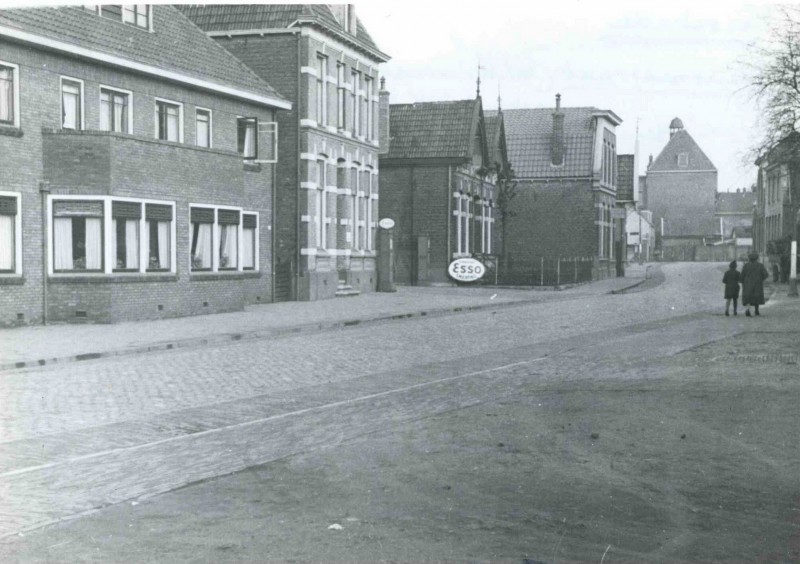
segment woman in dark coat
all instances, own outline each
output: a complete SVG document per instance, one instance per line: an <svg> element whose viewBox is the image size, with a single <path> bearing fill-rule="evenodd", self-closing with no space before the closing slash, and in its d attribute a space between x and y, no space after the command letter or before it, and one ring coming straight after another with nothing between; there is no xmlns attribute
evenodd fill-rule
<svg viewBox="0 0 800 564"><path fill-rule="evenodd" d="M762 264L758 262L759 254L754 251L748 254L749 262L743 266L740 277L742 285L742 302L746 309L745 316L751 317L749 306L754 306L756 316L760 315L759 310L759 306L765 303L763 281L768 277L768 273L766 269Z"/></svg>
<svg viewBox="0 0 800 564"><path fill-rule="evenodd" d="M737 268L737 263L734 259L729 265L729 270L725 272L722 281L725 286L725 290L724 297L726 301L725 310L725 315L729 317L729 308L732 300L733 302L733 313L735 317L737 314L737 310L739 291L740 274Z"/></svg>

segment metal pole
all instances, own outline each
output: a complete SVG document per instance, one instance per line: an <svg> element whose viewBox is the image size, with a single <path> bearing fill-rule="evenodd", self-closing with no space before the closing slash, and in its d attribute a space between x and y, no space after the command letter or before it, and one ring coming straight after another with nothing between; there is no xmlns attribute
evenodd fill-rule
<svg viewBox="0 0 800 564"><path fill-rule="evenodd" d="M577 283L578 279L578 259L576 256L574 259L574 283Z"/></svg>
<svg viewBox="0 0 800 564"><path fill-rule="evenodd" d="M540 286L544 286L544 258L542 255L541 260L540 280Z"/></svg>
<svg viewBox="0 0 800 564"><path fill-rule="evenodd" d="M559 286L560 284L560 257L558 257L557 260L557 284L555 285Z"/></svg>
<svg viewBox="0 0 800 564"><path fill-rule="evenodd" d="M42 213L42 282L43 298L42 321L43 325L47 325L48 317L48 276L49 274L47 256L48 256L47 234L47 196L50 191L49 183L43 180L39 186L41 195Z"/></svg>

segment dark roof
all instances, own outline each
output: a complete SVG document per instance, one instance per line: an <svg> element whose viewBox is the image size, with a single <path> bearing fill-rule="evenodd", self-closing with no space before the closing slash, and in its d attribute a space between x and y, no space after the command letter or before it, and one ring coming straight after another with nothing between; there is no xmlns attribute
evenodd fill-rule
<svg viewBox="0 0 800 564"><path fill-rule="evenodd" d="M576 108L561 108L564 118L564 164L560 166L553 166L551 157L554 108L518 109L503 110L509 159L515 171L517 178L549 178L591 176L593 164L593 146L594 138L592 129L593 115L600 111L593 107L580 107Z"/></svg>
<svg viewBox="0 0 800 564"><path fill-rule="evenodd" d="M748 215L752 214L756 199L754 192L720 192L716 194L715 213L734 214Z"/></svg>
<svg viewBox="0 0 800 564"><path fill-rule="evenodd" d="M346 34L353 40L374 51L381 52L358 17L356 34L347 34L341 24L327 4L257 4L194 4L176 6L202 29L208 32L215 31L240 31L260 29L280 29L292 27L299 20L315 23L323 27L341 34Z"/></svg>
<svg viewBox="0 0 800 564"><path fill-rule="evenodd" d="M484 113L484 119L488 149L491 163L503 164L507 157L507 148L505 138L505 133L504 120L502 112L494 111L488 111Z"/></svg>
<svg viewBox="0 0 800 564"><path fill-rule="evenodd" d="M681 129L672 134L667 144L648 169L648 173L651 172L666 171L717 170L713 164L686 130ZM682 153L688 153L688 166L678 166L678 155Z"/></svg>
<svg viewBox="0 0 800 564"><path fill-rule="evenodd" d="M617 155L617 201L634 201L634 155L630 154Z"/></svg>
<svg viewBox="0 0 800 564"><path fill-rule="evenodd" d="M390 138L389 151L385 158L392 159L444 158L466 159L472 157L472 145L477 121L481 114L480 98L471 100L428 102L390 105Z"/></svg>
<svg viewBox="0 0 800 564"><path fill-rule="evenodd" d="M169 5L150 5L153 12L153 33L99 15L95 12L78 6L0 10L0 24L34 34L143 64L150 65L192 77L282 100L275 90L230 53L210 39L175 8Z"/></svg>

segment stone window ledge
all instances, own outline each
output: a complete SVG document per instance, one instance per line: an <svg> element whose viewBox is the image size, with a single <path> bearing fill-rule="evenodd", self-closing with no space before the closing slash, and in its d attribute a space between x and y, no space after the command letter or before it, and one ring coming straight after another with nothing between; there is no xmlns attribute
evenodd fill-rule
<svg viewBox="0 0 800 564"><path fill-rule="evenodd" d="M20 128L12 126L0 125L0 136L18 137L18 138L23 136L23 132Z"/></svg>
<svg viewBox="0 0 800 564"><path fill-rule="evenodd" d="M260 278L263 274L261 272L251 271L237 271L233 272L195 272L190 275L190 281L220 281L231 280L254 279Z"/></svg>
<svg viewBox="0 0 800 564"><path fill-rule="evenodd" d="M23 276L15 275L0 275L0 286L11 285L25 285L25 279Z"/></svg>
<svg viewBox="0 0 800 564"><path fill-rule="evenodd" d="M52 275L48 277L48 284L84 284L88 285L103 284L136 283L171 282L177 282L178 276L174 274L153 274L139 274L123 275L121 274L109 275L100 274L96 276L82 275Z"/></svg>

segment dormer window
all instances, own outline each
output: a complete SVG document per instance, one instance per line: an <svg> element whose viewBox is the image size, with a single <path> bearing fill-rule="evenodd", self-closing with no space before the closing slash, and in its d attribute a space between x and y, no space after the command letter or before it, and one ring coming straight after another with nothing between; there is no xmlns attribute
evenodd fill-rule
<svg viewBox="0 0 800 564"><path fill-rule="evenodd" d="M98 10L101 16L135 26L147 30L151 29L151 6L144 4L138 4L134 5L102 5L98 6ZM84 6L90 10L92 6Z"/></svg>

